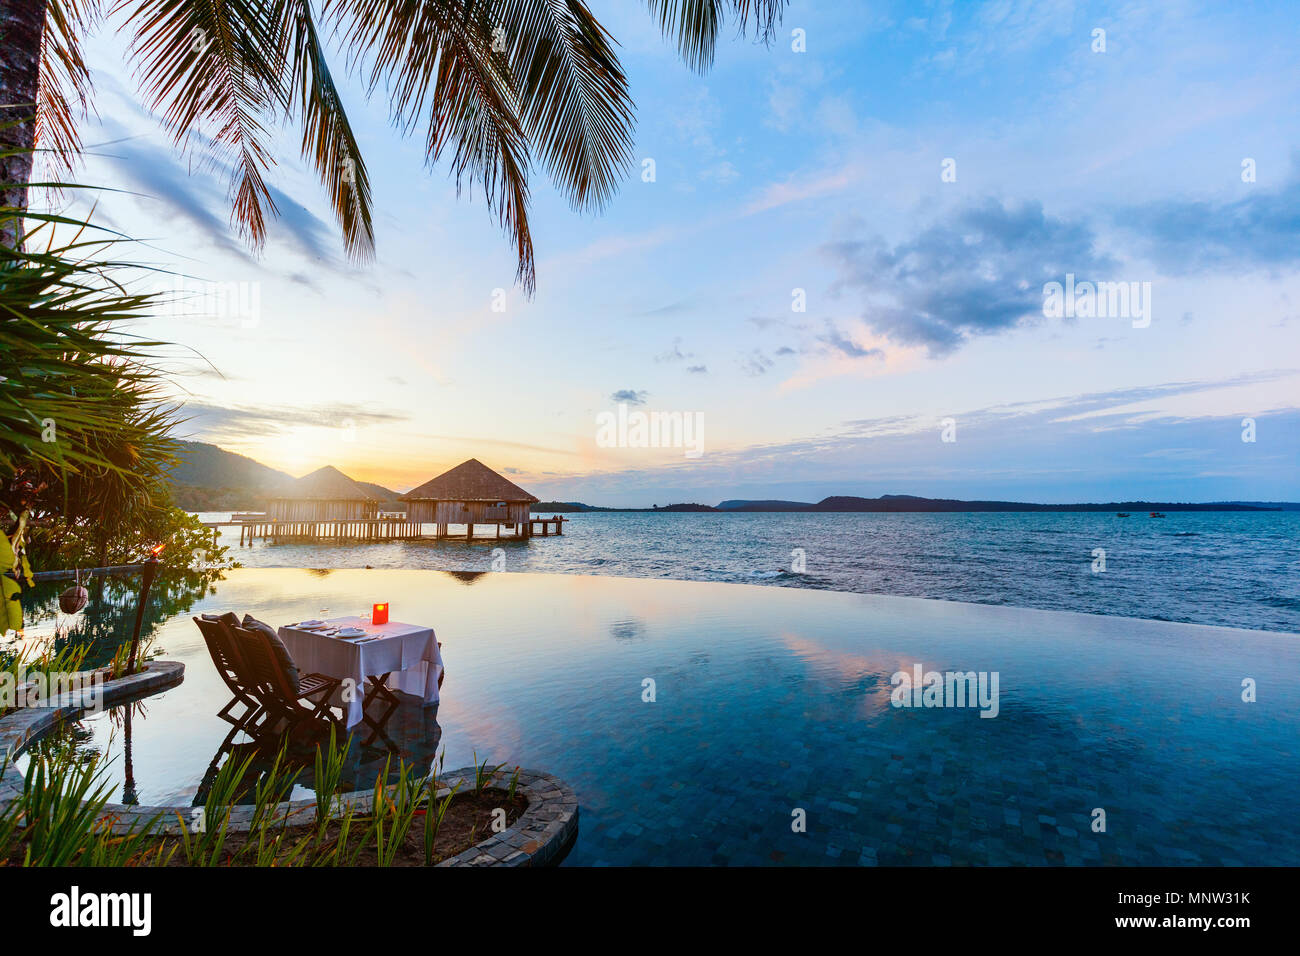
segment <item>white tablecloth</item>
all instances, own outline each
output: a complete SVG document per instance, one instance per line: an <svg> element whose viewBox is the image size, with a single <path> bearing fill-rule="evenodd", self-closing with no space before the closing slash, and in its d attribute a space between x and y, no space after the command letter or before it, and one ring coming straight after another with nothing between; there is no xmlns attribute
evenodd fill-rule
<svg viewBox="0 0 1300 956"><path fill-rule="evenodd" d="M286 626L277 630L300 672L313 672L352 681L353 692L348 695L346 684L341 702L347 708L346 726L351 728L361 721L363 715L365 678L389 673L387 687L424 699L426 706L439 700L438 682L444 668L433 628L391 621L383 625L371 625L368 619L360 617L329 618L330 625L359 627L379 639L361 642L331 637Z"/></svg>

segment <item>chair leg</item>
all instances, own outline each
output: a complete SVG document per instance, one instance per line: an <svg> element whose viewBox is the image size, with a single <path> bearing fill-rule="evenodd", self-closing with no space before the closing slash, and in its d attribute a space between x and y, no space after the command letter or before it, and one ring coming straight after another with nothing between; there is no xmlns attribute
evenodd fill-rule
<svg viewBox="0 0 1300 956"><path fill-rule="evenodd" d="M372 677L371 689L365 700L363 707L363 723L371 729L371 733L362 743L362 747L371 746L377 737L382 738L389 750L396 753L400 750L386 733L387 724L400 704L398 699L386 685L387 674ZM378 717L371 711L379 711Z"/></svg>

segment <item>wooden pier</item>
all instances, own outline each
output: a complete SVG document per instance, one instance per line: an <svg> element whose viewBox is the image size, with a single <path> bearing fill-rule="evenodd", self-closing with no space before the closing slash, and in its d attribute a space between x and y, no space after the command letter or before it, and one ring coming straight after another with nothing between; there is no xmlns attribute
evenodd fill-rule
<svg viewBox="0 0 1300 956"><path fill-rule="evenodd" d="M490 526L496 530L491 540L501 540L503 528L515 539L563 534L563 525L570 520L559 515L533 517L530 506L539 500L477 460L472 458L401 496L405 511L379 511L379 500L365 488L330 465L298 479L270 502L267 511L234 513L229 522L205 524L218 535L221 527L240 527L240 545L261 539L276 542L307 541L370 542L431 538L476 540L475 527ZM452 527L464 528L463 534L452 534ZM426 526L433 529L432 536L424 533Z"/></svg>
<svg viewBox="0 0 1300 956"><path fill-rule="evenodd" d="M356 542L398 540L421 537L421 526L403 519L374 518L330 521L283 521L264 519L240 523L240 544L249 543L258 538L268 539L272 541L327 540Z"/></svg>
<svg viewBox="0 0 1300 956"><path fill-rule="evenodd" d="M335 521L278 521L263 515L246 515L227 522L205 522L205 526L217 532L225 527L240 528L240 546L262 539L273 543L301 541L370 542L432 538L437 539L494 540L502 538L502 527L512 532L511 537L527 539L536 536L563 535L563 525L570 520L559 515L547 517L531 517L521 522L479 522L457 525L465 529L463 533L453 533L451 524L426 524L407 520L405 516ZM475 529L485 524L495 527L495 535L475 535ZM424 533L427 526L433 529L431 534Z"/></svg>

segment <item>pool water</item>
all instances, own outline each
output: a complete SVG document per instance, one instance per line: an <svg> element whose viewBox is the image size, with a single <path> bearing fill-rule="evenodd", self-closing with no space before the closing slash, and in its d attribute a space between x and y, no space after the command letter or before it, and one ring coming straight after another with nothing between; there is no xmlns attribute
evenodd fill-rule
<svg viewBox="0 0 1300 956"><path fill-rule="evenodd" d="M541 574L269 569L233 571L190 612L236 610L274 623L354 613L388 600L392 619L432 625L448 670L439 707L426 710L408 702L394 721L394 735L416 764L426 768L439 752L447 769L483 760L552 771L576 789L581 805L580 836L564 865L1300 864L1300 747L1300 636L1068 613L878 596L712 583ZM228 697L187 614L158 626L160 656L187 664L184 684L137 704L130 718L131 789L140 803L189 803L229 728L214 715ZM985 672L998 675L998 716L984 719L976 707L894 707L890 675L926 671ZM79 723L80 746L108 754L115 784L125 783L125 712L120 707ZM1255 684L1257 701L1242 700L1247 678ZM381 759L371 753L359 771L371 772Z"/></svg>

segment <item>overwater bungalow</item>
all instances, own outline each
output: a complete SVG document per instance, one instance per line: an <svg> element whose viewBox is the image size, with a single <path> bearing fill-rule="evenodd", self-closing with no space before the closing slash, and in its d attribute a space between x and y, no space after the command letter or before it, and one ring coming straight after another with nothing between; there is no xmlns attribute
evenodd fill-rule
<svg viewBox="0 0 1300 956"><path fill-rule="evenodd" d="M473 538L475 525L494 525L499 538L503 527L518 537L530 537L540 529L540 534L562 533L563 517L533 518L529 509L540 500L476 459L470 459L401 496L400 500L406 503L408 520L420 524L434 524L436 537L448 537L450 525L466 526L466 538Z"/></svg>
<svg viewBox="0 0 1300 956"><path fill-rule="evenodd" d="M411 526L404 517L380 517L378 511L380 500L360 484L332 466L326 466L296 480L280 495L270 500L264 523L248 527L249 537L292 538L313 538L385 539L418 536L419 526Z"/></svg>

